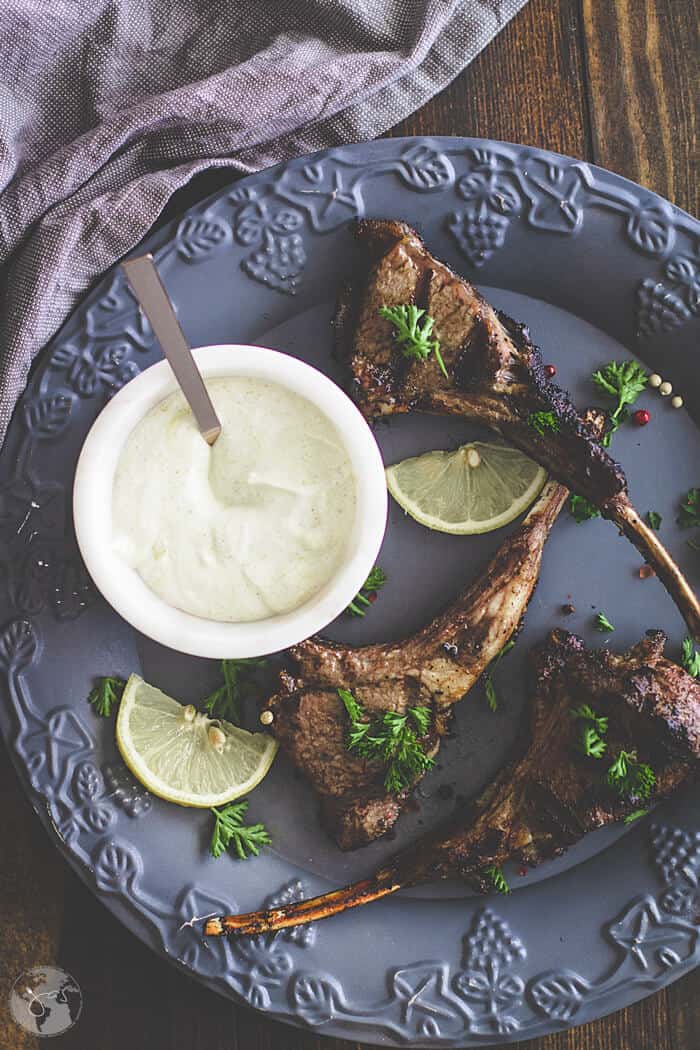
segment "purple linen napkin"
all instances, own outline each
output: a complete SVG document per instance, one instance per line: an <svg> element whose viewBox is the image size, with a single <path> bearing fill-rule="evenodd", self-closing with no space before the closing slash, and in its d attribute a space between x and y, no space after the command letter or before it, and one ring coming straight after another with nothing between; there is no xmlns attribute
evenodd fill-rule
<svg viewBox="0 0 700 1050"><path fill-rule="evenodd" d="M204 168L223 165L244 173L317 149L376 136L408 115L453 79L524 4L525 0L98 0L89 3L61 0L39 5L35 0L5 0L0 27L0 258L2 266L3 313L0 328L0 442L35 355L59 327L95 279L143 238L173 192Z"/></svg>

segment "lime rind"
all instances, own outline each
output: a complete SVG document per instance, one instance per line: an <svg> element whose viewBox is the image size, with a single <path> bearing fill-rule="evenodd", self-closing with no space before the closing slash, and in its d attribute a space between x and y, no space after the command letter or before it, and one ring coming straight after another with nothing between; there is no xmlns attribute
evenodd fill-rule
<svg viewBox="0 0 700 1050"><path fill-rule="evenodd" d="M263 733L252 734L225 721L212 718L180 703L136 676L129 677L120 706L116 729L117 744L124 761L134 776L152 793L166 800L180 805L201 808L221 805L247 794L257 786L268 772L277 751L277 742ZM212 746L212 731L218 745Z"/></svg>
<svg viewBox="0 0 700 1050"><path fill-rule="evenodd" d="M547 479L546 471L520 451L507 445L472 442L451 451L433 451L403 461L387 468L386 475L389 492L404 511L421 524L431 529L457 535L483 534L509 524L531 505L541 491ZM475 460L478 455L478 465L469 465Z"/></svg>

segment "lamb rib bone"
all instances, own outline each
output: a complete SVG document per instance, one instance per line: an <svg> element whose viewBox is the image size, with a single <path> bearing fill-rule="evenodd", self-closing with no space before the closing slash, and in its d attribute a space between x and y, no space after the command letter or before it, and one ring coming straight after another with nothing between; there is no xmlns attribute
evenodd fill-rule
<svg viewBox="0 0 700 1050"><path fill-rule="evenodd" d="M322 823L344 850L363 846L384 834L397 820L413 786L397 793L388 792L384 786L385 764L360 758L347 750L348 718L337 688L348 688L372 716L387 710L405 711L408 706L428 705L432 713L431 731L423 743L426 751L434 755L451 722L452 708L470 689L519 626L539 575L543 546L568 494L564 487L550 480L520 526L505 539L484 570L443 613L415 634L397 642L354 647L313 638L292 648L289 655L296 666L295 674L281 673L282 688L264 706L273 715L270 730L321 799Z"/></svg>
<svg viewBox="0 0 700 1050"><path fill-rule="evenodd" d="M354 228L364 256L357 275L341 292L336 319L337 349L350 368L357 402L368 419L416 410L460 416L485 423L544 466L554 478L597 506L603 515L616 523L654 569L678 607L695 639L700 641L700 601L655 533L642 521L629 500L624 473L591 434L564 391L547 379L539 350L531 343L527 328L496 312L467 281L429 254L417 233L404 223L388 220L359 220ZM414 303L423 308L436 320L434 329L449 376L445 378L432 354L427 361L407 360L396 347L391 323L379 315L380 307ZM527 422L530 414L537 411L553 412L560 430L541 435Z"/></svg>
<svg viewBox="0 0 700 1050"><path fill-rule="evenodd" d="M640 761L648 763L657 774L653 802L668 795L697 770L700 763L700 682L663 656L666 639L662 631L652 631L627 653L617 654L606 649L586 650L581 639L564 631L553 631L547 640L531 653L531 693L529 739L524 753L504 768L476 800L471 802L445 826L420 838L368 879L318 897L271 910L209 919L204 929L207 934L257 935L325 918L427 880L460 877L482 893L492 888L484 869L511 860L531 866L558 855L587 832L619 820L640 806L639 799L621 798L606 784L605 771L620 749L636 750ZM585 701L608 719L607 750L603 760L588 759L577 748L578 723L571 716L571 709Z"/></svg>

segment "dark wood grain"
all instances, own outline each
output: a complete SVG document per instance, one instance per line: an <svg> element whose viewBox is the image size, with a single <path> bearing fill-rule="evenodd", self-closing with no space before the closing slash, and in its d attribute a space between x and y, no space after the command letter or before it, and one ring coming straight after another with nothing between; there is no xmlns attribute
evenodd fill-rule
<svg viewBox="0 0 700 1050"><path fill-rule="evenodd" d="M399 124L391 133L399 135L428 134L470 135L530 144L579 157L590 155L590 140L586 93L583 86L583 58L579 0L532 0L504 29L492 44L443 92L422 109Z"/></svg>
<svg viewBox="0 0 700 1050"><path fill-rule="evenodd" d="M698 97L700 90L700 4L694 0L583 0L586 79L592 135L593 158L601 165L616 170L658 192L696 215L700 210L700 192L698 134Z"/></svg>
<svg viewBox="0 0 700 1050"><path fill-rule="evenodd" d="M475 135L528 143L590 159L653 188L690 211L698 212L697 79L699 10L695 0L533 0L450 87L390 133ZM84 990L84 1013L76 1029L52 1041L52 1050L349 1050L360 1045L290 1028L232 1004L190 981L139 943L88 892L53 849L22 794L5 753L0 748L0 930L0 1050L39 1050L39 1040L23 1037L4 1008L12 981L25 966L55 962L73 972ZM700 969L660 993L600 1021L559 1034L519 1044L523 1050L697 1050L700 1046ZM219 171L201 176L174 197L160 221L166 220L227 182L228 174Z"/></svg>

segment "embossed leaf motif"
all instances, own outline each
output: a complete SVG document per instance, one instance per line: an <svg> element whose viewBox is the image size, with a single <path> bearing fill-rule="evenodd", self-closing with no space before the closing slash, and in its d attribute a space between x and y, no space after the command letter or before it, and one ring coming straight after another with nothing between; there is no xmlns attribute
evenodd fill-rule
<svg viewBox="0 0 700 1050"><path fill-rule="evenodd" d="M216 249L226 239L228 228L224 223L217 219L211 219L188 217L181 222L176 235L177 253L188 262L197 262L203 259Z"/></svg>
<svg viewBox="0 0 700 1050"><path fill-rule="evenodd" d="M265 1010L269 1008L270 1004L270 996L266 986L254 984L250 988L246 997L252 1008L259 1010Z"/></svg>
<svg viewBox="0 0 700 1050"><path fill-rule="evenodd" d="M255 966L255 972L263 978L270 980L275 981L291 972L293 967L292 959L289 953L268 948L265 954L262 954Z"/></svg>
<svg viewBox="0 0 700 1050"><path fill-rule="evenodd" d="M127 892L139 874L140 866L138 856L132 847L113 841L104 843L100 848L94 866L94 872L98 887L105 892Z"/></svg>
<svg viewBox="0 0 700 1050"><path fill-rule="evenodd" d="M588 981L571 971L567 971L560 973L553 973L541 976L530 986L529 991L531 997L539 1010L548 1017L556 1020L569 1021L577 1012L585 997L589 992L591 987Z"/></svg>
<svg viewBox="0 0 700 1050"><path fill-rule="evenodd" d="M299 975L292 980L291 992L292 1000L297 1012L306 1023L313 1025L319 1025L330 1021L335 1014L335 990L330 981L324 978L310 975Z"/></svg>
<svg viewBox="0 0 700 1050"><path fill-rule="evenodd" d="M525 985L519 976L501 972L498 962L494 960L486 964L485 970L467 971L457 975L454 982L455 987L466 1001L481 1005L485 1017L500 1023L500 1015L502 1011L520 1003Z"/></svg>
<svg viewBox="0 0 700 1050"><path fill-rule="evenodd" d="M669 969L677 965L681 962L681 959L677 952L670 948L664 947L658 953L658 961L664 968Z"/></svg>
<svg viewBox="0 0 700 1050"><path fill-rule="evenodd" d="M324 170L323 165L319 162L307 164L303 167L302 172L307 181L314 185L319 185L323 183L324 179Z"/></svg>
<svg viewBox="0 0 700 1050"><path fill-rule="evenodd" d="M686 257L678 256L669 260L665 268L665 273L669 280L676 284L690 286L697 280L698 274L697 268L692 260Z"/></svg>
<svg viewBox="0 0 700 1050"><path fill-rule="evenodd" d="M46 439L56 437L66 429L71 414L72 402L70 398L62 394L56 394L27 402L24 410L26 426L36 439Z"/></svg>
<svg viewBox="0 0 700 1050"><path fill-rule="evenodd" d="M301 168L287 171L277 186L277 193L301 208L306 212L314 230L323 233L329 232L362 212L363 206L359 181L355 173L348 173L333 163L320 161L308 164Z"/></svg>
<svg viewBox="0 0 700 1050"><path fill-rule="evenodd" d="M258 197L258 193L254 188L248 187L239 187L230 194L228 198L232 203L237 204L254 200Z"/></svg>
<svg viewBox="0 0 700 1050"><path fill-rule="evenodd" d="M33 660L37 650L37 639L31 622L25 619L20 619L12 622L7 626L0 637L0 664L7 672L11 670L17 672L29 665Z"/></svg>
<svg viewBox="0 0 700 1050"><path fill-rule="evenodd" d="M446 189L454 181L454 170L450 161L447 156L425 145L417 145L408 149L402 156L399 163L399 171L403 180L415 190L422 192L429 192Z"/></svg>
<svg viewBox="0 0 700 1050"><path fill-rule="evenodd" d="M265 201L254 201L241 208L236 216L235 229L236 240L245 245L257 245L262 243L266 234L287 234L299 229L303 222L302 215L294 209L283 207L273 211Z"/></svg>
<svg viewBox="0 0 700 1050"><path fill-rule="evenodd" d="M50 366L57 369L62 370L68 369L72 366L79 354L78 349L70 343L57 346L50 358Z"/></svg>
<svg viewBox="0 0 700 1050"><path fill-rule="evenodd" d="M153 343L153 333L148 321L137 305L121 273L117 271L107 292L87 310L85 331L87 335L99 339L123 338L125 336L140 350L144 350Z"/></svg>
<svg viewBox="0 0 700 1050"><path fill-rule="evenodd" d="M674 228L667 212L660 204L655 203L648 205L643 205L633 211L628 220L627 231L630 240L645 253L655 256L661 256L671 247L674 236Z"/></svg>
<svg viewBox="0 0 700 1050"><path fill-rule="evenodd" d="M75 711L69 707L62 707L53 710L39 731L28 738L27 747L42 750L47 756L47 770L52 784L62 783L68 775L75 757L91 749L93 742L82 721Z"/></svg>
<svg viewBox="0 0 700 1050"><path fill-rule="evenodd" d="M73 788L76 798L81 801L93 800L101 796L104 791L104 781L100 771L93 762L87 761L79 764L76 769L73 780Z"/></svg>
<svg viewBox="0 0 700 1050"><path fill-rule="evenodd" d="M561 166L548 162L542 175L530 171L524 172L522 178L527 186L531 204L528 218L531 225L539 229L566 234L571 234L580 227L583 217L582 207L577 203L577 197L582 185L581 175L577 165Z"/></svg>
<svg viewBox="0 0 700 1050"><path fill-rule="evenodd" d="M670 948L681 958L686 959L692 955L698 938L698 928L678 918L668 919L661 916L654 898L648 896L636 902L624 912L621 918L607 927L611 938L642 971L648 973L657 968L666 968L659 954Z"/></svg>
<svg viewBox="0 0 700 1050"><path fill-rule="evenodd" d="M682 294L688 307L693 314L700 314L700 269L694 260L685 256L678 256L668 261L665 268L665 274L668 279Z"/></svg>
<svg viewBox="0 0 700 1050"><path fill-rule="evenodd" d="M228 948L225 938L205 940L202 934L202 927L205 919L211 916L235 912L236 908L231 900L226 900L208 893L193 885L188 885L182 890L176 907L175 928L164 935L165 948L192 969L202 968L214 964L220 969L222 953L228 960Z"/></svg>
<svg viewBox="0 0 700 1050"><path fill-rule="evenodd" d="M67 379L72 389L82 397L93 397L102 386L112 392L138 373L138 367L127 359L131 349L131 344L122 340L93 349L87 348L81 351L70 345L60 346L51 359L51 367L67 371Z"/></svg>
<svg viewBox="0 0 700 1050"><path fill-rule="evenodd" d="M465 971L455 976L453 983L455 990L469 1004L474 1014L474 1026L477 1031L510 1032L519 1026L519 1022L505 1012L521 1003L525 985L519 975L508 972L507 967L517 960L526 957L525 949L519 938L514 935L505 921L487 908L482 911L475 917L471 933L466 937L465 954Z"/></svg>
<svg viewBox="0 0 700 1050"><path fill-rule="evenodd" d="M458 184L458 192L465 200L479 204L503 214L512 214L520 208L520 195L505 177L490 173L486 173L477 171L462 177Z"/></svg>
<svg viewBox="0 0 700 1050"><path fill-rule="evenodd" d="M276 945L278 938L275 934L268 934L237 939L232 942L233 951L251 967L251 971L258 977L273 983L279 983L279 979L292 971L293 966L291 956Z"/></svg>
<svg viewBox="0 0 700 1050"><path fill-rule="evenodd" d="M85 820L93 831L100 833L105 831L115 820L115 812L111 806L104 804L96 804L87 808L85 812Z"/></svg>
<svg viewBox="0 0 700 1050"><path fill-rule="evenodd" d="M393 976L393 989L394 997L402 1006L402 1015L406 1024L414 1026L416 1031L421 1034L440 1035L440 1022L453 1022L461 1017L455 1008L455 1002L446 996L448 969L445 965L424 964L420 963L395 972Z"/></svg>
<svg viewBox="0 0 700 1050"><path fill-rule="evenodd" d="M126 361L116 369L107 379L107 397L110 398L120 389L133 378L141 372L137 364L132 361Z"/></svg>

